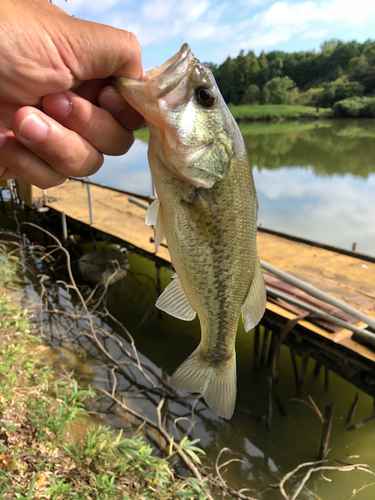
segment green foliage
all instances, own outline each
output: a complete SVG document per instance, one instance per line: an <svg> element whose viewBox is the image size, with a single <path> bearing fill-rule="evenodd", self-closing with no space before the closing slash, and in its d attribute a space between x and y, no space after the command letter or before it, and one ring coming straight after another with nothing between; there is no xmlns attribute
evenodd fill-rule
<svg viewBox="0 0 375 500"><path fill-rule="evenodd" d="M135 138L140 140L144 142L148 142L149 140L150 134L149 130L147 126L144 126L142 129L134 131L134 134Z"/></svg>
<svg viewBox="0 0 375 500"><path fill-rule="evenodd" d="M17 500L30 500L34 498L35 498L34 493L34 488L36 483L38 479L38 475L36 475L31 482L28 490L26 496L25 496L20 488L19 487L18 492L20 496L17 496Z"/></svg>
<svg viewBox="0 0 375 500"><path fill-rule="evenodd" d="M272 120L307 118L323 116L325 117L329 117L333 115L332 110L328 109L322 109L318 115L315 107L288 105L255 105L253 106L229 106L229 108L234 117L238 121Z"/></svg>
<svg viewBox="0 0 375 500"><path fill-rule="evenodd" d="M292 100L292 96L291 91L295 84L288 76L282 78L278 77L273 78L265 84L262 93L262 99L264 104L291 104Z"/></svg>
<svg viewBox="0 0 375 500"><path fill-rule="evenodd" d="M73 379L72 382L62 381L53 383L55 399L52 401L56 403L52 405L47 404L49 399L46 395L37 400L31 402L32 412L30 416L30 420L37 429L40 435L44 437L48 436L47 429L59 435L64 433L68 424L81 420L87 416L83 402L85 398L96 395L91 389L79 391L77 381Z"/></svg>
<svg viewBox="0 0 375 500"><path fill-rule="evenodd" d="M259 87L255 84L251 84L246 90L242 99L242 100L241 104L245 104L243 105L250 104L248 105L254 104L258 104L259 100L260 100L261 94Z"/></svg>
<svg viewBox="0 0 375 500"><path fill-rule="evenodd" d="M364 86L357 82L350 82L346 80L340 84L336 87L335 94L335 101L339 101L353 97L357 96L360 97L363 95L364 90Z"/></svg>
<svg viewBox="0 0 375 500"><path fill-rule="evenodd" d="M64 495L63 499L64 498L65 498L72 486L72 483L67 483L65 478L60 479L62 480L57 480L55 476L53 474L51 477L51 487L46 490L46 494L51 496L51 500L58 500L59 496L61 499L61 495Z"/></svg>
<svg viewBox="0 0 375 500"><path fill-rule="evenodd" d="M257 58L251 50L245 55L243 51L235 58L229 58L220 65L210 65L218 84L227 103L237 104L250 104L255 101L248 98L247 91L251 85L257 85L261 91L266 87L266 100L267 98L267 84L274 79L288 77L303 93L312 88L324 88L316 105L323 107L330 107L338 100L354 96L375 93L375 42L369 39L362 44L355 41L345 42L335 39L322 43L320 51L302 51L290 53L280 51L262 52ZM339 96L335 98L335 92L338 79L358 84L351 88L339 89ZM314 103L306 99L308 105ZM303 99L297 99L303 104ZM271 100L266 102L280 102Z"/></svg>
<svg viewBox="0 0 375 500"><path fill-rule="evenodd" d="M0 468L0 498L17 498L21 500L32 500L36 498L48 498L52 500L122 500L140 498L147 500L180 500L207 499L206 486L195 478L181 478L175 476L169 460L154 455L154 449L146 442L141 434L125 439L121 431L117 434L107 427L89 425L84 438L78 443L73 441L67 432L72 424L87 417L83 400L95 394L91 389L80 389L75 380L52 382L52 371L48 368L39 366L31 352L41 341L31 333L26 311L19 310L4 293L0 298L0 405L1 415L11 407L22 421L22 425L13 426L1 421L0 426L15 434L19 433L20 445L0 446L0 452L6 455L22 472L23 484L21 488L18 474L14 475L9 470ZM190 441L186 436L179 445L187 455L198 464L204 452L196 446L198 440ZM36 456L30 468L17 460L23 454ZM45 450L46 456L38 457L40 447ZM43 481L38 486L38 479L43 477ZM7 280L13 277L3 274Z"/></svg>
<svg viewBox="0 0 375 500"><path fill-rule="evenodd" d="M336 102L333 108L334 112L334 116L339 117L356 117L375 118L375 98L357 97L347 99Z"/></svg>
<svg viewBox="0 0 375 500"><path fill-rule="evenodd" d="M121 430L117 436L107 427L102 426L96 427L90 426L84 440L79 443L72 443L65 448L74 458L77 462L90 469L94 469L100 472L91 473L94 487L100 492L110 498L116 497L115 492L117 488L116 478L122 476L134 480L138 483L137 495L146 499L191 499L196 498L205 499L206 495L202 484L191 478L184 480L174 480L168 460L153 456L153 449L146 443L141 435L137 435L132 438L123 438ZM189 441L186 436L179 445L196 463L202 463L197 453L204 454L203 450L194 445L200 440Z"/></svg>
<svg viewBox="0 0 375 500"><path fill-rule="evenodd" d="M253 165L257 165L257 169L276 169L298 165L307 170L313 170L315 175L321 176L344 175L349 173L357 177L365 179L374 173L375 169L373 159L375 155L375 127L374 120L358 120L354 118L344 126L341 120L314 120L263 122L256 122L240 124L240 128Z"/></svg>
<svg viewBox="0 0 375 500"><path fill-rule="evenodd" d="M331 82L324 82L322 85L323 89L321 92L316 94L315 97L315 102L316 106L325 108L329 108L332 107L335 101L335 85Z"/></svg>
<svg viewBox="0 0 375 500"><path fill-rule="evenodd" d="M17 289L18 284L22 281L18 277L17 273L22 267L22 263L19 258L11 254L7 251L5 246L0 243L0 280L3 286L12 289Z"/></svg>
<svg viewBox="0 0 375 500"><path fill-rule="evenodd" d="M205 456L205 452L200 448L194 445L200 441L199 439L195 439L192 441L189 440L187 436L185 436L181 441L179 445L184 451L187 454L196 462L200 465L202 463L197 453L204 454Z"/></svg>

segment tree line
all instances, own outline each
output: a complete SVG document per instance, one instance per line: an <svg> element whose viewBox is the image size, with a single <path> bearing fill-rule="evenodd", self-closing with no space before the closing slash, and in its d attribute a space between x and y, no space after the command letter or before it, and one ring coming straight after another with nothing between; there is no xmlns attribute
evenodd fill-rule
<svg viewBox="0 0 375 500"><path fill-rule="evenodd" d="M229 57L221 64L205 63L212 71L226 102L236 105L247 104L290 104L294 103L324 107L333 107L335 103L350 98L360 98L364 96L371 96L375 94L375 41L369 39L362 43L355 41L344 42L336 39L323 42L319 51L303 51L290 53L281 51L262 52L257 57L253 51L246 53L242 50L236 58Z"/></svg>

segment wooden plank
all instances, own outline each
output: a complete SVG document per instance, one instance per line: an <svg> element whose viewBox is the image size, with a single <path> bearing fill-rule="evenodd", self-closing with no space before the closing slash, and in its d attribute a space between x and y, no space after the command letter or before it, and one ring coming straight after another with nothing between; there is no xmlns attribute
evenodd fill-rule
<svg viewBox="0 0 375 500"><path fill-rule="evenodd" d="M91 186L91 193L93 217L93 227L103 232L114 236L151 254L155 254L155 244L150 242L150 238L154 236L154 230L145 224L146 210L128 201L129 196L96 186ZM89 209L86 184L69 179L63 185L51 188L47 192L47 206L64 213L69 217L90 225ZM170 256L168 250L164 247L160 247L155 255L170 263ZM35 189L34 198L43 197L42 190Z"/></svg>
<svg viewBox="0 0 375 500"><path fill-rule="evenodd" d="M261 259L305 281L361 310L375 318L375 264L346 255L338 254L330 250L309 245L263 232L259 232L257 241L259 255ZM105 233L112 235L149 253L155 255L155 246L149 239L155 235L153 229L145 225L145 210L129 202L129 195L112 191L99 186L91 185L91 192L93 215L93 227ZM69 217L86 224L90 224L87 190L87 185L70 178L62 185L49 189L47 193L47 205L60 212L64 212ZM338 343L368 359L375 362L375 354L368 348L351 340L351 332L341 330L333 334L308 321L302 321L298 323L308 330L334 343ZM267 309L286 319L296 318L296 314L268 301ZM160 247L157 256L169 263L171 262L168 250L164 247ZM33 187L34 200L43 197L43 191Z"/></svg>
<svg viewBox="0 0 375 500"><path fill-rule="evenodd" d="M290 273L308 283L364 312L375 319L375 263L367 262L345 255L337 254L331 251L284 239L280 237L265 233L258 233L257 241L259 254L261 259L286 272Z"/></svg>
<svg viewBox="0 0 375 500"><path fill-rule="evenodd" d="M320 248L289 240L268 233L258 233L258 251L261 259L301 279L363 311L370 316L375 317L375 264ZM93 209L94 227L102 231L122 239L149 253L155 253L149 238L153 236L152 229L144 225L145 210L128 202L129 196L96 186L91 186L91 192ZM47 193L48 205L58 211L63 212L68 216L89 225L89 212L87 194L87 186L81 182L70 179L62 185L49 189ZM169 252L165 249L161 248L158 256L170 262ZM42 198L43 192L34 187L34 198Z"/></svg>
<svg viewBox="0 0 375 500"><path fill-rule="evenodd" d="M19 198L29 207L32 208L34 207L33 202L33 186L25 181L21 179L16 179L15 181Z"/></svg>
<svg viewBox="0 0 375 500"><path fill-rule="evenodd" d="M375 352L363 345L356 342L351 339L352 333L345 329L333 334L326 331L318 326L313 324L308 321L304 320L298 322L298 324L310 331L332 342L339 344L375 363ZM297 315L271 302L267 302L267 310L271 311L278 315L287 319L294 319ZM360 321L356 326L362 327L365 325Z"/></svg>

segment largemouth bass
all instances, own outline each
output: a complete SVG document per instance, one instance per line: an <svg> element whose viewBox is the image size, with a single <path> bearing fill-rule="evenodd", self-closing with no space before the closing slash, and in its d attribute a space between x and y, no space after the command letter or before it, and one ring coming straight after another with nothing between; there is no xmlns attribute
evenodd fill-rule
<svg viewBox="0 0 375 500"><path fill-rule="evenodd" d="M210 409L222 417L230 419L234 411L236 396L236 368L235 341L240 313L247 332L260 321L265 309L266 297L264 281L257 253L256 241L258 202L251 169L243 139L238 127L221 95L211 72L201 64L186 43L178 53L164 64L145 73L142 82L118 77L114 79L115 86L130 104L144 116L150 130L148 158L158 199L150 206L145 223L155 225L155 241L157 249L165 235L173 265L177 274L158 299L155 306L182 320L191 320L198 314L201 326L201 341L198 347L174 373L170 384L178 389L201 393Z"/></svg>

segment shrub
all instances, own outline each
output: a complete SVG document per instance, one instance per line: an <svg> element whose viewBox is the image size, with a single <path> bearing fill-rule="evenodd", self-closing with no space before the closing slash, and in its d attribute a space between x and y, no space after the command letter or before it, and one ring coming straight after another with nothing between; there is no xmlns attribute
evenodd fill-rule
<svg viewBox="0 0 375 500"><path fill-rule="evenodd" d="M276 77L268 81L263 87L262 96L264 104L291 104L292 100L292 95L290 91L294 86L295 88L295 83L287 76L282 78Z"/></svg>
<svg viewBox="0 0 375 500"><path fill-rule="evenodd" d="M261 93L259 87L255 84L251 84L246 90L242 99L241 103L245 105L252 104L258 104L259 99L260 101Z"/></svg>
<svg viewBox="0 0 375 500"><path fill-rule="evenodd" d="M339 101L357 96L362 98L364 90L364 86L357 82L352 82L344 81L336 87L335 96L335 101Z"/></svg>
<svg viewBox="0 0 375 500"><path fill-rule="evenodd" d="M335 117L362 117L371 118L375 117L375 98L357 97L353 97L351 98L342 100L335 103L333 107Z"/></svg>

